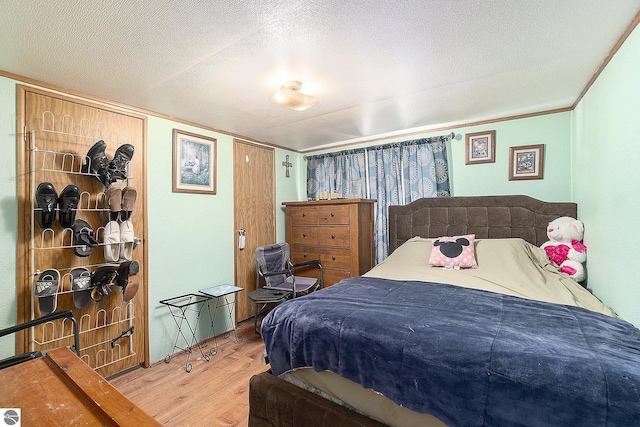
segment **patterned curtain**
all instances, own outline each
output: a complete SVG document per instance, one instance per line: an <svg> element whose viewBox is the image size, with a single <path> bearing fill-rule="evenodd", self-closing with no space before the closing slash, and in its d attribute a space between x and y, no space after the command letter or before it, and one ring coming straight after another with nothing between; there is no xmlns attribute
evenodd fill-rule
<svg viewBox="0 0 640 427"><path fill-rule="evenodd" d="M388 206L393 205L403 205L423 197L445 197L450 196L446 143L452 137L448 136L427 138L349 151L325 154L307 157L307 194L310 199L314 199L325 190L329 193L338 192L343 197L355 197L376 199L374 220L375 246L375 264L379 263L388 256Z"/></svg>
<svg viewBox="0 0 640 427"><path fill-rule="evenodd" d="M374 228L375 238L375 260L376 264L384 260L388 254L388 206L393 205L404 205L423 197L446 197L450 195L446 147L447 138L431 138L405 142L398 144L378 147L368 152L370 177L369 181L370 193L370 198L376 199Z"/></svg>
<svg viewBox="0 0 640 427"><path fill-rule="evenodd" d="M366 198L366 175L367 171L366 164L366 153L364 149L331 153L315 156L307 157L307 197L315 201L317 195L326 190L330 195L335 192L339 193L341 198Z"/></svg>

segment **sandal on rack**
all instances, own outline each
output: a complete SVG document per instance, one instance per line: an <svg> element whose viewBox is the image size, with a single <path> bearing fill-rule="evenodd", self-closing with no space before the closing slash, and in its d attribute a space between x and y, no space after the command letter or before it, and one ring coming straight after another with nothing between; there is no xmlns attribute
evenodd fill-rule
<svg viewBox="0 0 640 427"><path fill-rule="evenodd" d="M73 301L76 308L81 309L85 308L91 299L91 275L88 269L83 267L72 268L70 273L71 277L73 296Z"/></svg>
<svg viewBox="0 0 640 427"><path fill-rule="evenodd" d="M77 257L86 257L91 255L93 248L98 246L99 244L94 238L94 231L86 221L77 219L74 222L72 226L74 241L74 251Z"/></svg>
<svg viewBox="0 0 640 427"><path fill-rule="evenodd" d="M118 273L117 274L118 265L104 265L98 267L91 276L91 286L96 288L92 290L91 297L96 301L100 301L104 295L105 296L111 293L111 286L115 283Z"/></svg>
<svg viewBox="0 0 640 427"><path fill-rule="evenodd" d="M136 261L127 261L120 264L118 268L118 275L115 284L123 288L123 301L128 301L132 299L138 291L139 285L139 279L135 276L139 271L139 263Z"/></svg>
<svg viewBox="0 0 640 427"><path fill-rule="evenodd" d="M120 224L120 239L119 256L120 260L126 260L128 261L132 260L134 244L135 237L134 232L133 224L130 220L126 220Z"/></svg>
<svg viewBox="0 0 640 427"><path fill-rule="evenodd" d="M58 287L60 279L60 274L58 270L54 269L47 269L40 274L36 284L36 295L38 298L39 307L41 314L45 315L53 313L57 307L57 299Z"/></svg>
<svg viewBox="0 0 640 427"><path fill-rule="evenodd" d="M119 260L120 256L120 248L121 240L120 225L115 221L109 221L104 229L104 256L105 260L111 262L115 262Z"/></svg>
<svg viewBox="0 0 640 427"><path fill-rule="evenodd" d="M62 191L58 197L59 211L59 220L62 228L71 228L75 220L76 212L80 199L80 189L75 185L67 185Z"/></svg>
<svg viewBox="0 0 640 427"><path fill-rule="evenodd" d="M56 213L56 207L58 204L58 196L55 187L50 182L43 182L38 185L35 195L36 201L39 209L37 215L37 219L38 223L42 229L48 229L52 228L55 221Z"/></svg>
<svg viewBox="0 0 640 427"><path fill-rule="evenodd" d="M122 189L115 186L113 186L106 190L105 197L105 207L110 210L110 216L109 220L116 220L119 218L122 207L122 201L123 193Z"/></svg>
<svg viewBox="0 0 640 427"><path fill-rule="evenodd" d="M137 192L136 188L131 186L126 186L122 191L122 202L121 206L123 213L123 220L128 220L130 219L135 206L135 204L137 197Z"/></svg>
<svg viewBox="0 0 640 427"><path fill-rule="evenodd" d="M117 268L117 273L118 273L115 284L124 288L127 284L127 281L130 276L136 275L139 271L140 267L138 261L125 261L120 264Z"/></svg>
<svg viewBox="0 0 640 427"><path fill-rule="evenodd" d="M123 290L123 301L126 302L130 301L136 294L139 288L139 276L133 276L129 278L127 286Z"/></svg>

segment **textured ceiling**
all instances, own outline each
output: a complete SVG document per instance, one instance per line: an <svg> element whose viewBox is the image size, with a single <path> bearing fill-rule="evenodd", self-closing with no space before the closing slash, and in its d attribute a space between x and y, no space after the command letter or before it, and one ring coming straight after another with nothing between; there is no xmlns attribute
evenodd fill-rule
<svg viewBox="0 0 640 427"><path fill-rule="evenodd" d="M300 151L415 128L428 128L568 107L573 104L640 9L640 0L368 0L280 1L179 0L62 0L50 1L0 0L0 70ZM268 99L285 80L302 80L302 91L318 97L321 102L304 112L295 112L273 104Z"/></svg>

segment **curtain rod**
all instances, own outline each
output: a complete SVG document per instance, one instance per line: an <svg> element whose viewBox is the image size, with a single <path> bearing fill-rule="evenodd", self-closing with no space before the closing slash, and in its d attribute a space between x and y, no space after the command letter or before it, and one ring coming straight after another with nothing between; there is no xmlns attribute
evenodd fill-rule
<svg viewBox="0 0 640 427"><path fill-rule="evenodd" d="M361 151L365 151L367 149L381 149L398 145L415 143L422 140L427 140L428 142L432 142L428 140L446 139L453 140L456 136L455 132L451 132L451 133L444 135L437 136L425 138L420 138L415 140L401 141L384 144L381 145L364 147L347 150L338 150L334 152L330 152L316 155L309 155L311 156L304 155L303 158L305 160L316 157L331 155L346 154L350 154L357 153Z"/></svg>

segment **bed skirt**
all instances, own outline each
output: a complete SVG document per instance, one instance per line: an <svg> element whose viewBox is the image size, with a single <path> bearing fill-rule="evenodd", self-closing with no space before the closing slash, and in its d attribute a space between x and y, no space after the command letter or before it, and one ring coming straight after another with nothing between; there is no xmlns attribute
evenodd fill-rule
<svg viewBox="0 0 640 427"><path fill-rule="evenodd" d="M248 427L270 427L293 426L318 427L383 427L383 424L341 406L274 376L268 372L253 376L250 380L249 395L250 409Z"/></svg>

